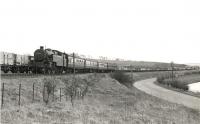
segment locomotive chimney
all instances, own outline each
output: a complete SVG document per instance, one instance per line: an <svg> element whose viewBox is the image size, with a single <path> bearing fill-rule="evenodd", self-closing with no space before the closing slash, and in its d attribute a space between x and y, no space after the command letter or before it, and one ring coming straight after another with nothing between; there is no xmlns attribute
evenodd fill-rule
<svg viewBox="0 0 200 124"><path fill-rule="evenodd" d="M42 46L40 46L40 50L43 50L45 48Z"/></svg>

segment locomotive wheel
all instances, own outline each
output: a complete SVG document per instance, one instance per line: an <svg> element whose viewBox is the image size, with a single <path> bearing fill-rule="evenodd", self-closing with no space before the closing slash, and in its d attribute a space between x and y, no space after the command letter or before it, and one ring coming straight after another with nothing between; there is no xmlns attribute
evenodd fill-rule
<svg viewBox="0 0 200 124"><path fill-rule="evenodd" d="M60 74L63 74L63 70L64 71L62 68L58 70L59 75Z"/></svg>
<svg viewBox="0 0 200 124"><path fill-rule="evenodd" d="M47 69L47 73L50 74L53 72L49 69Z"/></svg>
<svg viewBox="0 0 200 124"><path fill-rule="evenodd" d="M53 63L52 64L52 74L56 74L57 73L57 69L55 65L57 64Z"/></svg>
<svg viewBox="0 0 200 124"><path fill-rule="evenodd" d="M35 69L31 69L31 72L35 74L36 72L36 70Z"/></svg>
<svg viewBox="0 0 200 124"><path fill-rule="evenodd" d="M8 73L8 70L4 70L3 69L4 73Z"/></svg>
<svg viewBox="0 0 200 124"><path fill-rule="evenodd" d="M52 74L56 74L56 72L53 68L52 73Z"/></svg>
<svg viewBox="0 0 200 124"><path fill-rule="evenodd" d="M42 68L41 71L42 74L45 74L46 73L45 68Z"/></svg>
<svg viewBox="0 0 200 124"><path fill-rule="evenodd" d="M56 69L56 74L60 74L60 73L59 69Z"/></svg>
<svg viewBox="0 0 200 124"><path fill-rule="evenodd" d="M13 73L17 73L17 69L15 68L14 68L10 71Z"/></svg>
<svg viewBox="0 0 200 124"><path fill-rule="evenodd" d="M22 69L19 70L20 73L24 73L24 70Z"/></svg>

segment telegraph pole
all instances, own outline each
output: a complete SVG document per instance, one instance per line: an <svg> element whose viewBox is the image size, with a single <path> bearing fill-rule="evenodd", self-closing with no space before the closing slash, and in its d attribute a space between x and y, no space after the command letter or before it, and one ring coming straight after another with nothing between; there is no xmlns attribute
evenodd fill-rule
<svg viewBox="0 0 200 124"><path fill-rule="evenodd" d="M75 54L73 52L73 85L75 85Z"/></svg>
<svg viewBox="0 0 200 124"><path fill-rule="evenodd" d="M75 54L73 52L73 76L75 76Z"/></svg>
<svg viewBox="0 0 200 124"><path fill-rule="evenodd" d="M171 77L173 82L174 78L174 64L175 63L171 62L171 70L172 68L171 72L172 76Z"/></svg>

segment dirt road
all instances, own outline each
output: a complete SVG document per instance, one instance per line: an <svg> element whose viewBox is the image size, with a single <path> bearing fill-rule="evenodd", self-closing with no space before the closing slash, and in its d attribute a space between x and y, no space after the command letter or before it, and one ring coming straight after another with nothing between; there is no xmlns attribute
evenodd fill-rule
<svg viewBox="0 0 200 124"><path fill-rule="evenodd" d="M195 109L200 110L200 100L199 98L184 94L170 90L163 88L155 84L154 85L154 81L157 79L155 78L150 78L152 79L148 79L140 81L134 83L134 86L140 90L145 92L146 93L157 97L174 103L181 104L187 107Z"/></svg>

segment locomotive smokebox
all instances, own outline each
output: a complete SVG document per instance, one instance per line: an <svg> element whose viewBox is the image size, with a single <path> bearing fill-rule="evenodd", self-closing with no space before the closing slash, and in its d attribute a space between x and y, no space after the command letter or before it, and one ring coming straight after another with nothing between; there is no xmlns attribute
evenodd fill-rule
<svg viewBox="0 0 200 124"><path fill-rule="evenodd" d="M42 46L40 46L40 50L43 50L45 48Z"/></svg>

